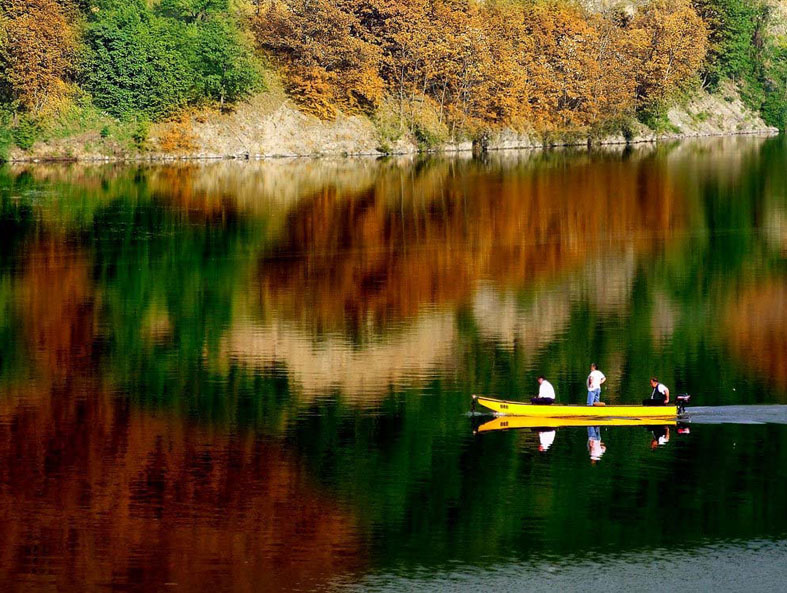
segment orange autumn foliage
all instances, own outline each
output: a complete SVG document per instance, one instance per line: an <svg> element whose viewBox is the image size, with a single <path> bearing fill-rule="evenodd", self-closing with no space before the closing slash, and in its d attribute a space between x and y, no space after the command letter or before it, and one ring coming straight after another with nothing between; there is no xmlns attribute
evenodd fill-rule
<svg viewBox="0 0 787 593"><path fill-rule="evenodd" d="M282 62L295 95L319 115L332 115L338 109L375 108L386 93L397 102L400 121L413 127L426 111L435 112L441 124L471 132L491 127L533 128L540 131L569 130L585 132L602 123L633 112L634 108L661 99L697 72L706 54L708 30L688 0L653 0L640 6L633 16L618 12L597 13L569 0L492 0L483 3L472 0L275 0L254 21L258 44Z"/></svg>
<svg viewBox="0 0 787 593"><path fill-rule="evenodd" d="M322 0L290 0L286 3L272 3L254 19L253 28L261 47L275 55L287 74L291 92L318 116L333 117L338 109L355 109L375 104L382 96L383 84L378 74L379 49L353 34L360 27L355 15L342 9L335 3Z"/></svg>
<svg viewBox="0 0 787 593"><path fill-rule="evenodd" d="M708 48L708 28L696 11L689 0L652 0L639 10L626 30L625 47L630 75L636 85L636 98L639 103L662 99L673 89L681 85L699 70L705 58Z"/></svg>
<svg viewBox="0 0 787 593"><path fill-rule="evenodd" d="M40 110L50 98L63 94L67 88L65 82L73 65L77 43L77 35L64 4L53 0L4 0L0 6L0 81L6 84L12 97L28 110Z"/></svg>
<svg viewBox="0 0 787 593"><path fill-rule="evenodd" d="M597 15L590 15L578 5L549 0L532 4L525 11L526 33L534 41L533 53L528 56L527 71L533 91L531 95L531 103L537 127L544 130L585 128L605 117L610 118L625 112L633 104L632 85L623 68L625 60L621 52L622 32Z"/></svg>
<svg viewBox="0 0 787 593"><path fill-rule="evenodd" d="M191 114L187 112L183 112L167 124L163 133L159 139L159 148L165 152L176 153L188 152L196 149L195 137L193 132L193 128Z"/></svg>
<svg viewBox="0 0 787 593"><path fill-rule="evenodd" d="M75 376L63 386L31 383L8 389L0 407L0 519L3 525L3 543L0 547L0 574L21 576L30 591L77 591L107 588L160 591L162 582L173 582L186 591L231 590L244 592L292 590L295 585L306 590L318 589L333 580L366 564L357 519L303 472L302 462L271 440L245 430L240 434L197 425L171 412L158 413L136 409L96 380ZM48 570L37 570L40 561Z"/></svg>

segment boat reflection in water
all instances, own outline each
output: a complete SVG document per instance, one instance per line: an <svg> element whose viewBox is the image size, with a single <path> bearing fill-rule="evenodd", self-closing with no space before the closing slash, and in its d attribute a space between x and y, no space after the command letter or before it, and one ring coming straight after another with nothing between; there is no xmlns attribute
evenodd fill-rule
<svg viewBox="0 0 787 593"><path fill-rule="evenodd" d="M477 425L474 429L474 434L528 429L538 435L538 451L547 452L554 443L558 428L569 428L586 427L588 436L587 447L591 462L595 464L600 461L607 450L606 444L601 440L601 427L621 427L642 426L652 435L651 448L655 449L670 442L671 428L677 425L676 420L660 420L660 425L653 425L653 419L626 418L585 418L581 417L565 418L539 418L523 416L500 416Z"/></svg>

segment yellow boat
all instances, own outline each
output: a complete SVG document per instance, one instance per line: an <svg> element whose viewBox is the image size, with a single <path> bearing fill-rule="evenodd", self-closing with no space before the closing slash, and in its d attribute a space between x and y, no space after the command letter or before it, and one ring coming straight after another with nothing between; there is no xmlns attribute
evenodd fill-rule
<svg viewBox="0 0 787 593"><path fill-rule="evenodd" d="M656 418L663 419L667 418L676 419L678 411L676 405L658 406L626 405L596 405L592 406L580 405L563 405L559 404L547 405L535 405L528 403L495 399L478 395L473 395L474 401L488 409L499 414L509 416L526 416L538 418L564 418L575 417L598 418Z"/></svg>
<svg viewBox="0 0 787 593"><path fill-rule="evenodd" d="M548 428L602 426L675 426L677 421L673 418L650 419L634 418L595 418L583 417L559 418L524 416L500 416L477 427L476 432L485 432L529 428Z"/></svg>

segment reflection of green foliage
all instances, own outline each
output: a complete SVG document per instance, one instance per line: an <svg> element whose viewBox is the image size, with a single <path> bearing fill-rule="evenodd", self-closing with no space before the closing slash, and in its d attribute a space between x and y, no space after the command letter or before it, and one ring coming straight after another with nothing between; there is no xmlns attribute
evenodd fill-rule
<svg viewBox="0 0 787 593"><path fill-rule="evenodd" d="M786 433L766 428L736 427L698 429L684 441L672 431L670 446L656 452L650 450L651 433L642 428L603 429L603 437L609 451L598 467L589 464L586 429L560 429L551 453L538 454L535 435L530 430L473 436L466 416L468 392L455 390L450 384L435 383L420 391L392 395L374 415L349 412L335 406L322 407L319 415L307 414L287 428L288 443L300 452L319 483L328 485L360 512L363 527L374 533L374 556L384 563L431 566L449 559L475 564L538 553L567 554L602 548L610 552L698 542L707 537L761 537L782 532L787 526L787 515L774 492L764 500L740 500L740 480L759 480L779 472L785 460ZM775 448L775 455L760 455L744 446L730 450L730 442L750 443L766 438ZM734 473L706 461L718 458L720 449L726 452L724 468L738 468Z"/></svg>
<svg viewBox="0 0 787 593"><path fill-rule="evenodd" d="M13 176L9 174L7 169L0 168L0 269L4 270L13 265L12 259L18 255L20 246L24 239L34 227L35 223L32 202L29 196L24 196L25 191L34 188L32 178L28 175Z"/></svg>
<svg viewBox="0 0 787 593"><path fill-rule="evenodd" d="M14 310L15 302L12 278L21 258L24 254L24 243L36 225L30 199L20 199L18 193L32 186L32 179L28 176L15 177L8 174L8 170L0 167L0 381L5 381L12 377L22 375L27 369L27 359L19 337L20 321Z"/></svg>
<svg viewBox="0 0 787 593"><path fill-rule="evenodd" d="M21 376L27 369L25 350L20 347L19 331L20 321L14 311L14 292L10 279L0 276L0 382L4 383L13 378Z"/></svg>
<svg viewBox="0 0 787 593"><path fill-rule="evenodd" d="M156 202L134 205L119 200L95 213L92 226L83 239L95 247L94 276L103 289L105 314L111 329L110 354L113 376L125 383L143 376L161 389L158 393L164 396L171 387L168 381L186 378L200 368L205 353L216 354L219 340L232 319L234 297L245 272L255 261L247 250L252 242L261 245L265 239L265 228L249 226L248 221L238 217L225 217L221 224L188 224L164 205ZM171 340L162 345L153 344L143 333L145 316L157 305L161 306L170 326Z"/></svg>

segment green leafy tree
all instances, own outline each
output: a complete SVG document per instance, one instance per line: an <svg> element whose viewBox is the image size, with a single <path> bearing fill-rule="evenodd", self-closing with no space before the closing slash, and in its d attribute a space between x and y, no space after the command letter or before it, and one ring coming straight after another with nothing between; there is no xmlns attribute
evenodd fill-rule
<svg viewBox="0 0 787 593"><path fill-rule="evenodd" d="M787 129L787 39L771 49L768 58L764 81L766 93L762 109L762 115L766 122L783 130Z"/></svg>
<svg viewBox="0 0 787 593"><path fill-rule="evenodd" d="M698 11L710 28L710 46L707 70L708 82L715 85L722 78L738 80L752 76L757 68L758 43L762 44L760 27L767 12L767 6L764 2L747 0L698 0L694 2Z"/></svg>
<svg viewBox="0 0 787 593"><path fill-rule="evenodd" d="M212 15L219 13L226 13L229 9L229 4L228 0L161 0L157 10L162 15L190 23L193 22L205 21Z"/></svg>
<svg viewBox="0 0 787 593"><path fill-rule="evenodd" d="M768 0L695 0L695 5L710 29L710 48L706 69L706 80L713 87L725 78L734 81L740 86L743 98L750 107L761 112L764 118L769 124L784 128L787 109L787 67L785 63L786 53L783 43L769 31L776 15L772 3Z"/></svg>
<svg viewBox="0 0 787 593"><path fill-rule="evenodd" d="M196 98L219 101L223 107L226 101L233 102L244 97L260 85L260 71L251 53L245 46L235 24L228 18L222 15L217 15L206 21L192 25L188 52L194 77L194 94Z"/></svg>
<svg viewBox="0 0 787 593"><path fill-rule="evenodd" d="M168 114L186 104L194 81L188 62L180 48L178 31L169 20L156 15L141 0L133 0L127 3L116 4L111 8L98 10L86 30L87 56L82 66L83 85L92 94L95 104L120 118L141 114L152 118L157 118Z"/></svg>

